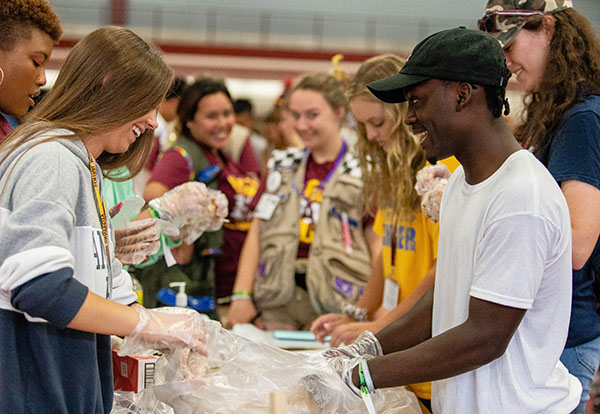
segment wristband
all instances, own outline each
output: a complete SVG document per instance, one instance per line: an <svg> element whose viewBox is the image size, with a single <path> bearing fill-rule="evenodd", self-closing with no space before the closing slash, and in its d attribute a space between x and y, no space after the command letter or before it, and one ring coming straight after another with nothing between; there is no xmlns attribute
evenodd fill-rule
<svg viewBox="0 0 600 414"><path fill-rule="evenodd" d="M374 385L372 379L368 365L368 364L367 360L363 360L360 365L361 370L363 374L366 385L370 393L374 393L375 391Z"/></svg>
<svg viewBox="0 0 600 414"><path fill-rule="evenodd" d="M242 300L251 300L252 294L251 296L251 292L244 290L234 291L230 298L231 301Z"/></svg>
<svg viewBox="0 0 600 414"><path fill-rule="evenodd" d="M150 213L154 218L158 218L162 219L166 221L171 221L171 219L170 215L160 208L160 202L156 199L152 199L148 204L148 208L150 212Z"/></svg>
<svg viewBox="0 0 600 414"><path fill-rule="evenodd" d="M150 214L153 218L156 218L160 219L160 215L158 213L153 207L149 206L147 208Z"/></svg>
<svg viewBox="0 0 600 414"><path fill-rule="evenodd" d="M366 361L362 361L358 365L359 382L360 392L362 398L368 410L369 414L376 414L376 411L374 407L368 387L366 383L365 378L363 371L363 363L366 363Z"/></svg>

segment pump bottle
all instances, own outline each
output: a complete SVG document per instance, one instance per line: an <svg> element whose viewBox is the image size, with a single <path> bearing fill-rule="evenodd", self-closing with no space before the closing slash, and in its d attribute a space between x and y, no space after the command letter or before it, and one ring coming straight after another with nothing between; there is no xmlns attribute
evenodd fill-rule
<svg viewBox="0 0 600 414"><path fill-rule="evenodd" d="M186 282L171 282L168 286L175 288L175 287L179 288L179 290L175 298L175 306L178 307L187 307L188 305L188 297L185 291Z"/></svg>

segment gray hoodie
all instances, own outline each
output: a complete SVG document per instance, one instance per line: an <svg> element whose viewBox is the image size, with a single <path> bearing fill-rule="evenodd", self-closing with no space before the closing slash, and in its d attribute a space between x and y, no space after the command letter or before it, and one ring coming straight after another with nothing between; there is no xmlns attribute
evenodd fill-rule
<svg viewBox="0 0 600 414"><path fill-rule="evenodd" d="M39 143L49 136L72 134L64 129L48 132L20 146L0 166L0 373L10 373L13 385L0 379L0 412L108 412L112 403L112 380L109 349L106 336L65 329L79 310L89 290L123 304L131 304L137 299L132 290L131 279L114 256L114 242L109 218L109 239L110 265L107 261L86 148L80 140L60 139ZM18 391L22 398L13 398Z"/></svg>

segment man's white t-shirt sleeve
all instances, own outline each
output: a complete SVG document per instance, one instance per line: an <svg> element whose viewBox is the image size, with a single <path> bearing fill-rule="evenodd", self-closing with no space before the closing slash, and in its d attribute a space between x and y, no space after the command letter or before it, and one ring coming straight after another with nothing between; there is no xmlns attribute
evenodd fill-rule
<svg viewBox="0 0 600 414"><path fill-rule="evenodd" d="M548 261L548 252L553 250L550 244L555 230L544 218L530 214L517 214L498 219L489 225L482 234L474 266L474 276L470 291L472 297L506 306L523 309L530 309L540 285L543 273Z"/></svg>

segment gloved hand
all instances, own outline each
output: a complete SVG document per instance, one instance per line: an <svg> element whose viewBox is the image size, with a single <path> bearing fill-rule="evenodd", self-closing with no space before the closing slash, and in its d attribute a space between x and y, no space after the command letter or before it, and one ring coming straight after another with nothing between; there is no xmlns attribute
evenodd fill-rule
<svg viewBox="0 0 600 414"><path fill-rule="evenodd" d="M139 321L134 329L124 340L118 355L142 355L149 350L165 350L177 347L184 347L203 355L207 354L205 346L206 340L206 330L203 318L199 313L192 309L171 307L148 309L138 305L132 306L139 314Z"/></svg>
<svg viewBox="0 0 600 414"><path fill-rule="evenodd" d="M369 331L363 331L356 340L350 345L329 349L323 352L323 355L329 364L349 387L358 395L360 394L359 390L352 385L352 369L362 360L383 356L381 345L373 333Z"/></svg>
<svg viewBox="0 0 600 414"><path fill-rule="evenodd" d="M225 195L221 192L217 190L208 189L208 194L210 202L204 209L201 215L188 217L180 228L180 235L183 242L189 244L193 243L206 231L214 231L219 230L222 226L228 213L228 201Z"/></svg>
<svg viewBox="0 0 600 414"><path fill-rule="evenodd" d="M380 342L372 332L368 331L363 331L353 343L349 345L339 346L341 347L327 349L323 354L327 360L339 357L351 358L360 357L380 357L384 355Z"/></svg>
<svg viewBox="0 0 600 414"><path fill-rule="evenodd" d="M421 201L421 209L426 216L432 221L435 222L439 221L440 208L442 196L448 181L447 179L440 179L433 188L426 192Z"/></svg>
<svg viewBox="0 0 600 414"><path fill-rule="evenodd" d="M115 255L124 265L142 263L148 256L157 253L160 247L160 233L170 236L176 236L180 233L176 226L164 220L151 218L143 220L130 222L127 227L120 229L115 229Z"/></svg>
<svg viewBox="0 0 600 414"><path fill-rule="evenodd" d="M419 170L416 175L417 181L414 188L421 197L421 209L426 216L433 222L437 222L439 218L440 207L442 195L451 174L446 165L440 164L426 166Z"/></svg>
<svg viewBox="0 0 600 414"><path fill-rule="evenodd" d="M210 200L208 190L205 184L199 182L192 181L180 185L168 191L161 196L150 201L149 204L159 215L161 219L167 220L172 222L180 228L186 218L201 215L210 204Z"/></svg>
<svg viewBox="0 0 600 414"><path fill-rule="evenodd" d="M439 163L435 165L428 165L419 170L416 174L416 180L415 189L418 195L422 196L429 191L437 184L439 180L444 179L448 179L451 174L448 168L445 164Z"/></svg>
<svg viewBox="0 0 600 414"><path fill-rule="evenodd" d="M340 368L340 372L338 372L342 380L350 389L354 394L361 397L360 388L355 385L352 379L353 377L353 372L356 366L357 366L365 359L359 358L349 359L345 360L343 365Z"/></svg>

